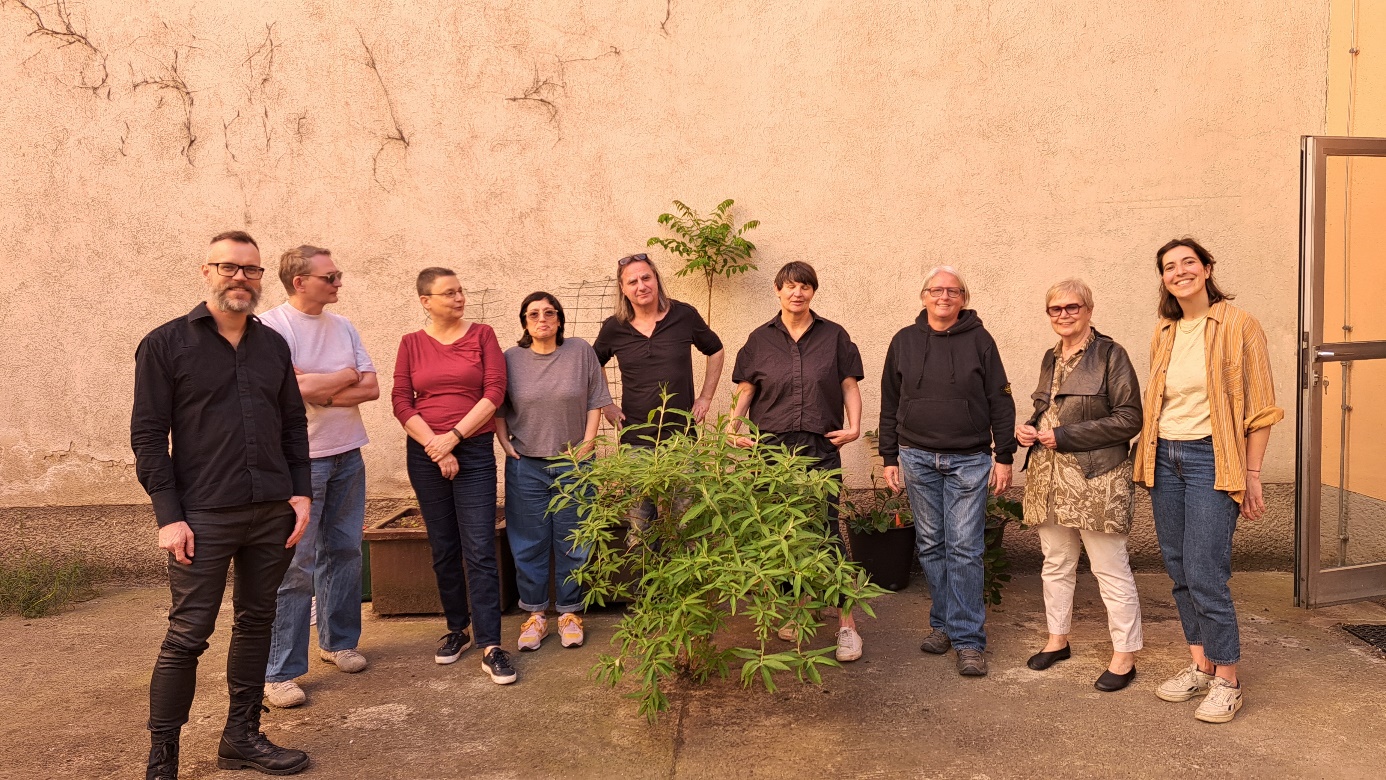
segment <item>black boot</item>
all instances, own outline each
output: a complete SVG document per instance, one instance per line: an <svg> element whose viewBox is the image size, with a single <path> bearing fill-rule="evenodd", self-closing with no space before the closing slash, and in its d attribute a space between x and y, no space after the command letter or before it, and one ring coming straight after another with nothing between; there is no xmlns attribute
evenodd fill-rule
<svg viewBox="0 0 1386 780"><path fill-rule="evenodd" d="M146 780L177 780L179 759L179 743L180 731L175 729L170 731L159 731L151 732L151 745L146 774Z"/></svg>
<svg viewBox="0 0 1386 780"><path fill-rule="evenodd" d="M233 704L219 746L217 763L219 768L233 770L249 768L271 775L285 775L296 774L306 768L310 762L308 755L301 751L283 748L273 744L260 730L260 713L269 711L256 699L253 703Z"/></svg>

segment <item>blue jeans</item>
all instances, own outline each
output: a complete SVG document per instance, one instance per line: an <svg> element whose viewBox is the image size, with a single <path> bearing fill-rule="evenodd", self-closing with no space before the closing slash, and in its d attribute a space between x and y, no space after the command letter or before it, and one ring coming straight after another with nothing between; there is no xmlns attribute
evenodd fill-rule
<svg viewBox="0 0 1386 780"><path fill-rule="evenodd" d="M294 550L292 562L278 589L276 613L265 682L282 682L302 676L308 671L309 633L311 598L318 595L318 639L321 650L333 651L356 648L361 634L361 552L366 496L364 463L359 448L337 455L311 459L313 497L309 523Z"/></svg>
<svg viewBox="0 0 1386 780"><path fill-rule="evenodd" d="M900 448L899 464L915 520L917 551L931 593L930 626L947 634L954 648L984 650L986 645L984 582L985 518L992 458L988 453L965 455L936 453L912 448Z"/></svg>
<svg viewBox="0 0 1386 780"><path fill-rule="evenodd" d="M486 433L463 440L452 450L460 469L451 481L443 477L439 466L430 459L422 446L412 439L407 442L407 471L424 519L432 553L434 571L449 632L463 632L475 623L474 640L482 648L500 644L501 629L500 584L495 539L497 485L493 433Z"/></svg>
<svg viewBox="0 0 1386 780"><path fill-rule="evenodd" d="M1218 665L1232 665L1240 660L1239 630L1230 588L1232 539L1241 507L1227 492L1214 489L1215 465L1212 440L1180 441L1158 440L1154 484L1150 491L1157 535L1168 574L1174 582L1173 591L1187 643L1202 646L1209 661Z"/></svg>
<svg viewBox="0 0 1386 780"><path fill-rule="evenodd" d="M581 588L572 578L573 573L587 561L590 550L577 548L568 540L580 523L575 504L551 513L548 506L566 481L571 481L574 467L568 462L523 456L519 459L505 458L505 512L507 531L516 569L519 607L530 612L543 612L549 608L550 556L552 552L557 612L561 613L578 612L583 608Z"/></svg>

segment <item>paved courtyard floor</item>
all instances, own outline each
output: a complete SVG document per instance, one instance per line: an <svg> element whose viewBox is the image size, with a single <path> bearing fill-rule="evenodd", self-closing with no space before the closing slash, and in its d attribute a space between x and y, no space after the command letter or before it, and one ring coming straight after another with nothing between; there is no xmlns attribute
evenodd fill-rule
<svg viewBox="0 0 1386 780"><path fill-rule="evenodd" d="M861 661L827 673L821 687L786 681L778 693L742 689L735 679L674 693L672 710L653 726L636 715L634 703L586 675L620 615L612 610L589 616L587 646L565 651L552 636L540 651L515 656L520 679L516 686L495 686L481 673L475 649L453 666L437 666L430 657L443 624L434 618L383 619L367 614L361 649L372 662L366 672L351 677L315 660L303 682L309 705L266 714L266 731L278 742L310 751L314 761L304 778L799 778L1386 778L1386 657L1335 627L1342 622L1386 622L1386 607L1365 603L1307 612L1292 608L1292 579L1285 573L1240 573L1232 580L1242 623L1246 704L1236 721L1218 727L1193 720L1196 703L1168 704L1153 697L1154 686L1187 662L1166 577L1139 574L1146 639L1134 684L1123 692L1102 695L1091 687L1110 653L1103 609L1090 574L1081 575L1073 633L1074 658L1039 674L1023 665L1044 639L1038 576L1016 577L989 618L991 676L960 679L950 657L926 656L917 649L928 604L922 583L877 600L879 619L860 621L867 649ZM142 775L149 671L166 624L167 591L156 587L113 588L55 618L0 621L0 778L132 778ZM184 778L245 778L215 769L214 754L225 711L224 666L230 614L226 613L201 667L197 699L183 739ZM505 641L514 643L521 615L505 616Z"/></svg>

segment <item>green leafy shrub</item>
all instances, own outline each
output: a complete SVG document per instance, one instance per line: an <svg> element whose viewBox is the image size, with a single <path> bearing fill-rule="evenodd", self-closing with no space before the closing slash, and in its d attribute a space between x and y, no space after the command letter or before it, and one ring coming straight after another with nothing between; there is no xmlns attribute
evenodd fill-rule
<svg viewBox="0 0 1386 780"><path fill-rule="evenodd" d="M882 533L891 528L913 526L914 520L906 492L896 492L878 481L873 472L871 489L853 489L847 491L851 497L842 500L842 511L848 527L853 533Z"/></svg>
<svg viewBox="0 0 1386 780"><path fill-rule="evenodd" d="M757 267L750 258L756 247L742 235L759 226L759 220L750 220L737 229L730 215L734 200L728 199L717 205L709 216L704 217L678 200L672 202L679 214L665 213L658 216L658 222L676 234L677 238L653 237L647 241L647 246L659 246L684 260L686 264L675 274L680 277L701 272L705 278L708 296L706 318L709 323L712 318L712 293L714 280L718 276L731 277Z"/></svg>
<svg viewBox="0 0 1386 780"><path fill-rule="evenodd" d="M17 614L25 618L37 618L56 613L72 602L84 600L95 594L93 584L97 577L97 570L82 558L66 558L25 551L0 560L0 615Z"/></svg>
<svg viewBox="0 0 1386 780"><path fill-rule="evenodd" d="M1004 528L1011 522L1019 522L1023 516L1023 507L1021 503L998 495L991 495L988 500L985 529L984 572L984 596L986 603L993 606L1001 604L1004 585L1011 580L1010 563L1007 553L1003 545Z"/></svg>
<svg viewBox="0 0 1386 780"><path fill-rule="evenodd" d="M728 417L698 432L671 435L652 448L621 445L583 468L552 504L553 508L576 504L582 521L572 541L591 550L590 560L575 576L585 589L588 605L627 600L629 608L614 632L615 653L601 655L593 671L598 679L615 686L629 674L637 680L639 711L652 721L668 707L667 688L678 679L705 683L712 675L727 676L733 663L739 661L742 685L757 683L774 692L776 675L789 673L801 681L820 682L820 667L837 666L830 647L809 651L802 646L820 625L813 611L832 606L857 607L874 617L868 600L885 593L830 543L825 520L827 499L839 489L833 472L809 472L810 459L765 444L742 450L730 444ZM757 642L747 647L719 647L717 634L737 615L750 619ZM777 629L792 620L799 624L800 640L790 649L774 652L767 648ZM654 504L658 515L649 523L627 521L645 500ZM674 410L656 410L646 425L671 415L688 415Z"/></svg>

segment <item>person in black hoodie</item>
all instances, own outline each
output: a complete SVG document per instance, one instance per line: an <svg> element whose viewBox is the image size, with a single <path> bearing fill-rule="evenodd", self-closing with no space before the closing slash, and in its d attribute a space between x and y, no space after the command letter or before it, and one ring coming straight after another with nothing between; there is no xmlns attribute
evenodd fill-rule
<svg viewBox="0 0 1386 780"><path fill-rule="evenodd" d="M968 677L987 674L983 569L985 518L988 488L999 494L1010 486L1015 442L1015 405L996 344L975 311L966 308L971 298L958 270L946 265L930 269L920 296L924 307L914 324L900 330L890 343L883 370L878 450L885 464L884 477L891 490L907 489L915 520L919 559L931 592L930 632L920 649L937 655L956 648L958 673Z"/></svg>

